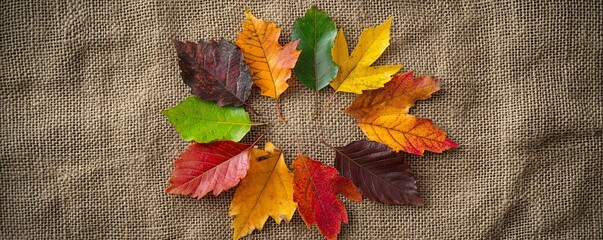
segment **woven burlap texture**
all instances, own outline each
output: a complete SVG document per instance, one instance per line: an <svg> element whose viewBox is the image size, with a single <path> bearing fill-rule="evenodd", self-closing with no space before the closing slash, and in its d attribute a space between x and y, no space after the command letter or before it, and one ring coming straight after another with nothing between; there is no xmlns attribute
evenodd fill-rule
<svg viewBox="0 0 603 240"><path fill-rule="evenodd" d="M367 201L360 203L345 201L351 222L343 225L340 239L595 239L602 236L603 113L603 63L602 3L594 2L460 1L456 3L420 1L260 1L238 2L208 1L2 1L0 10L1 34L0 97L1 101L0 234L5 239L88 239L228 239L233 235L227 213L233 190L199 200L165 193L174 159L187 146L160 112L191 94L180 78L172 40L224 39L235 40L247 7L259 18L275 21L282 28L281 43L290 42L292 23L314 4L326 11L345 32L351 46L355 45L362 29L394 16L390 46L376 64L404 64L404 69L441 78L442 90L426 101L420 101L410 113L432 119L461 147L441 154L428 153L423 157L406 155L418 178L418 185L427 203L426 207L390 206ZM351 118L339 111L352 101L354 94L340 93L316 120L311 117L316 96L293 77L280 102L288 125L278 123L272 99L260 96L255 88L249 103L263 115L250 115L254 121L272 124L254 128L243 141L249 143L260 134L285 150L287 164L291 164L299 146L304 153L331 166L335 153L320 143L321 138L338 147L365 137ZM322 239L316 228L308 229L297 213L290 223L276 224L270 219L262 231L251 234L247 239ZM328 87L317 96L324 102L334 91Z"/></svg>

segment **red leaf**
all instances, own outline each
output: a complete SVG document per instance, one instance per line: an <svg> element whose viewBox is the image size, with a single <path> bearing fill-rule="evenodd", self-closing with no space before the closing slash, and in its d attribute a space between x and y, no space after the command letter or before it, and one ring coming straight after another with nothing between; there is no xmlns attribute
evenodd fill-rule
<svg viewBox="0 0 603 240"><path fill-rule="evenodd" d="M348 179L338 175L338 171L334 168L329 166L323 166L321 162L312 159L300 153L293 163L294 173L294 194L293 199L297 203L300 214L308 227L315 224L323 235L329 239L336 239L341 227L341 222L348 223L348 218L347 213L341 200L337 197L337 193L341 193L348 198L355 201L361 201L362 197L352 182Z"/></svg>
<svg viewBox="0 0 603 240"><path fill-rule="evenodd" d="M198 44L193 42L180 42L175 40L174 43L180 60L178 61L181 71L181 75L187 85L191 87L191 93L204 101L216 101L219 106L231 105L232 106L238 106L245 105L245 102L249 96L252 86L252 79L249 72L249 68L244 62L241 51L233 44L227 41L221 39L219 43L213 40L206 41L200 40Z"/></svg>
<svg viewBox="0 0 603 240"><path fill-rule="evenodd" d="M225 190L227 190L237 185L241 179L245 177L249 168L249 150L254 145L243 144L230 141L217 141L210 143L194 143L188 146L187 148L174 163L175 167L172 173L171 184L165 191L172 194L189 195L198 199L203 197L209 192L213 190L213 194L216 196Z"/></svg>
<svg viewBox="0 0 603 240"><path fill-rule="evenodd" d="M343 147L336 147L335 167L344 176L350 179L358 186L358 190L368 198L374 201L389 204L408 204L420 206L425 205L417 189L415 177L407 161L400 155L394 152L386 145L371 141L362 140L355 141Z"/></svg>

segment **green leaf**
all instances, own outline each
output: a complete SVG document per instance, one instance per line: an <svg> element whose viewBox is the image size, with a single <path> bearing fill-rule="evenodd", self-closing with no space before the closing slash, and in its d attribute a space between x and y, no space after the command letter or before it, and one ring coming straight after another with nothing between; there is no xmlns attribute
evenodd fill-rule
<svg viewBox="0 0 603 240"><path fill-rule="evenodd" d="M229 107L231 106L219 107L216 103L210 102L204 102L193 96L190 96L181 102L175 107L163 110L162 112L172 124L176 130L185 141L194 141L200 143L207 143L216 140L229 140L238 142L243 138L254 124L250 121L248 113L241 107Z"/></svg>
<svg viewBox="0 0 603 240"><path fill-rule="evenodd" d="M305 13L304 17L297 19L293 27L292 40L300 40L297 49L302 51L294 69L297 78L307 87L317 91L327 86L335 77L338 71L338 67L333 61L331 54L331 50L333 46L335 37L337 33L336 25L326 13L313 6Z"/></svg>

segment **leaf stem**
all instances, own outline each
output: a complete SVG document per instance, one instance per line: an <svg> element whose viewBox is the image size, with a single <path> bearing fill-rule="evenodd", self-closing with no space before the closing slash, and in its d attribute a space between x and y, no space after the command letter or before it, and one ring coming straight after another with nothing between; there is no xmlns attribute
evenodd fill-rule
<svg viewBox="0 0 603 240"><path fill-rule="evenodd" d="M335 99L337 91L336 90L323 105L323 108L329 107L327 106Z"/></svg>
<svg viewBox="0 0 603 240"><path fill-rule="evenodd" d="M252 112L256 115L261 116L261 114L259 113L252 107L248 104L246 103L244 103L244 107L245 106Z"/></svg>
<svg viewBox="0 0 603 240"><path fill-rule="evenodd" d="M321 139L320 142L324 145L335 150L336 150L334 147L327 143L325 143L327 142L323 140L325 139Z"/></svg>
<svg viewBox="0 0 603 240"><path fill-rule="evenodd" d="M287 122L285 120L282 116L281 111L279 104L279 101L278 96L275 100L277 114L279 118L283 124L284 125L286 125Z"/></svg>
<svg viewBox="0 0 603 240"><path fill-rule="evenodd" d="M301 155L302 153L301 148L299 142L300 138L298 134L297 133L294 137L295 142L298 150L298 154Z"/></svg>
<svg viewBox="0 0 603 240"><path fill-rule="evenodd" d="M254 126L259 126L266 125L269 123L252 123L249 125Z"/></svg>
<svg viewBox="0 0 603 240"><path fill-rule="evenodd" d="M316 89L314 93L315 93L314 96L315 99L314 104L314 109L312 117L312 120L316 120L318 117L322 109L322 108L319 107L319 100L318 93L318 89Z"/></svg>
<svg viewBox="0 0 603 240"><path fill-rule="evenodd" d="M264 136L265 134L262 133L251 145L251 147L255 146Z"/></svg>

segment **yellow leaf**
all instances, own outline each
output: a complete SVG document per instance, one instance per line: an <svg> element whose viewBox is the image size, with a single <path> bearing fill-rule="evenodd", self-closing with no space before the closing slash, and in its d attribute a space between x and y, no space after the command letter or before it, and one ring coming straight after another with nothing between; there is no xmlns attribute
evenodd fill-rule
<svg viewBox="0 0 603 240"><path fill-rule="evenodd" d="M255 229L261 230L269 216L273 218L278 225L283 220L290 221L298 205L293 200L293 177L285 163L283 153L268 141L265 146L265 150L256 149L252 149L251 153L250 167L246 176L237 189L231 203L229 214L231 216L236 216L231 227L234 228L234 235L233 239L239 239L249 234Z"/></svg>
<svg viewBox="0 0 603 240"><path fill-rule="evenodd" d="M349 92L358 94L362 94L362 90L368 90L381 88L387 82L402 68L402 65L371 66L383 53L389 44L392 19L391 17L382 24L373 28L368 28L363 31L356 47L352 52L351 56L349 56L347 43L342 29L340 29L336 38L332 52L333 60L339 67L339 71L337 77L329 84L338 92Z"/></svg>
<svg viewBox="0 0 603 240"><path fill-rule="evenodd" d="M279 44L278 40L281 30L274 23L255 18L249 10L245 10L246 19L243 23L243 31L239 33L236 43L243 53L245 61L248 65L253 78L254 83L260 88L261 94L276 99L277 113L283 121L278 104L278 98L288 87L287 81L291 76L291 70L295 65L301 51L296 50L299 40L286 44L284 47Z"/></svg>

